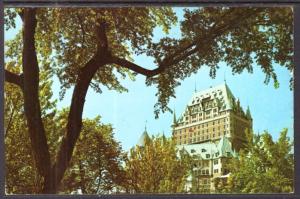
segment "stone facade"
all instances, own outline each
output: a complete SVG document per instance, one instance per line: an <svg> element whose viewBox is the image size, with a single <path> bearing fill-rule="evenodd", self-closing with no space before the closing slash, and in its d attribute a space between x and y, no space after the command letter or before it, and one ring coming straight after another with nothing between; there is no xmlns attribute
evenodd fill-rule
<svg viewBox="0 0 300 199"><path fill-rule="evenodd" d="M246 140L245 132L252 129L252 119L249 106L245 112L240 105L239 101L234 97L226 83L203 91L194 93L183 114L177 120L175 114L172 127L173 129L173 137L175 140L179 149L183 148L192 155L198 156L199 163L193 170L193 176L198 178L191 180L187 183L187 190L192 187L192 180L204 192L214 192L214 184L213 182L215 178L227 178L230 172L230 168L227 167L228 158L235 156L238 151L243 147L243 144Z"/></svg>

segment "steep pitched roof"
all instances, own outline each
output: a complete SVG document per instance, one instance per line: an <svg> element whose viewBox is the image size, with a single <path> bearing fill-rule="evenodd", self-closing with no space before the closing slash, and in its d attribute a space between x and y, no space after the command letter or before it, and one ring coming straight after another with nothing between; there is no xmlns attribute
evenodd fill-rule
<svg viewBox="0 0 300 199"><path fill-rule="evenodd" d="M207 99L216 99L217 102L221 109L221 110L225 110L232 109L233 107L233 102L235 98L232 93L227 84L225 83L224 83L217 86L213 87L194 93L191 99L188 104L188 106L196 105L197 104L201 104L201 101Z"/></svg>

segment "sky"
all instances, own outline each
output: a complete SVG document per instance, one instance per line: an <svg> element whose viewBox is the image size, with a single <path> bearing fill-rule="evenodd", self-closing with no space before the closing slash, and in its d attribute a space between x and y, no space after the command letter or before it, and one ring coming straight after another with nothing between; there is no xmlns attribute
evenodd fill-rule
<svg viewBox="0 0 300 199"><path fill-rule="evenodd" d="M272 79L268 85L264 84L265 75L257 65L253 64L253 75L246 72L233 75L231 68L224 63L219 63L219 68L215 79L209 78L209 68L205 66L201 67L199 71L182 81L180 86L176 88L176 98L172 98L169 103L169 107L175 110L177 116L181 115L185 109L188 102L192 96L196 89L198 91L224 83L224 79L235 97L240 99L241 106L245 109L249 105L253 119L253 128L254 132L262 132L266 129L276 141L282 128L288 128L288 135L293 139L293 92L289 87L289 82L291 75L289 71L279 65L274 64L275 71L278 77L280 87L275 90ZM157 90L154 86L148 87L145 84L145 77L137 74L135 82L128 79L120 81L129 91L125 93L121 93L104 88L101 94L95 92L90 88L87 95L83 113L83 117L93 118L100 114L102 123L111 123L114 129L115 139L120 141L123 149L127 150L136 145L145 128L150 135L164 134L171 137L171 127L173 119L173 115L168 112L160 115L158 119L155 119L154 110L154 105L157 101L156 95ZM134 62L140 65L146 65L155 68L155 66L152 59L144 55L133 56ZM70 106L73 87L67 91L64 99L58 102L58 109ZM5 32L5 40L11 39L21 27L21 22L18 18L16 28ZM58 99L60 85L58 80L54 77L53 92L53 99ZM176 38L180 37L179 25L177 23L170 31L168 36ZM153 41L158 41L161 37L165 36L160 28L155 28ZM182 8L174 8L179 20L183 19L183 12Z"/></svg>

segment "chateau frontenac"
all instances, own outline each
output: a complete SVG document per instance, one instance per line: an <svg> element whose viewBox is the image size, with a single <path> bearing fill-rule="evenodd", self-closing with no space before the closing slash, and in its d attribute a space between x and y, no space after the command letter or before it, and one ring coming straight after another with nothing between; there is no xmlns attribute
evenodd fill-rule
<svg viewBox="0 0 300 199"><path fill-rule="evenodd" d="M252 119L249 106L245 112L240 104L239 99L236 99L230 90L226 83L225 83L218 86L209 88L203 91L195 92L186 107L185 110L177 120L175 113L174 112L173 131L173 139L175 139L178 149L184 149L191 155L199 158L199 162L193 170L193 178L198 178L193 180L193 182L197 182L197 185L202 192L213 193L215 189L215 185L214 181L218 178L218 180L226 180L230 173L230 169L227 164L229 158L236 156L238 151L243 147L246 140L246 130L252 130ZM186 188L187 191L192 187L192 177L191 176L187 183Z"/></svg>

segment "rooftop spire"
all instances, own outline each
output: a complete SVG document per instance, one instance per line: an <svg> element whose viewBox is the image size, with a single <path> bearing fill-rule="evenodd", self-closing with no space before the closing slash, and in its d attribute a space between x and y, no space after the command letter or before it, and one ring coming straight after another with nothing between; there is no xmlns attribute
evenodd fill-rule
<svg viewBox="0 0 300 199"><path fill-rule="evenodd" d="M145 128L144 132L147 132L147 119L145 122Z"/></svg>

